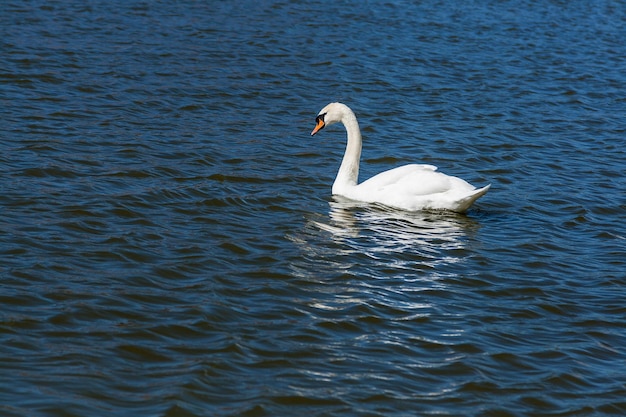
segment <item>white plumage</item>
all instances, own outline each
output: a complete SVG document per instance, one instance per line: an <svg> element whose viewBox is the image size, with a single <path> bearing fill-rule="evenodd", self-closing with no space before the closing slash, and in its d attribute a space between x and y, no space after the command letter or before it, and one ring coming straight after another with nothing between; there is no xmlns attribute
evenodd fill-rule
<svg viewBox="0 0 626 417"><path fill-rule="evenodd" d="M359 184L358 178L362 141L360 129L355 115L349 107L341 103L330 103L320 111L316 119L316 126L311 135L315 134L324 127L341 121L347 130L347 144L344 156L332 189L332 193L354 200L372 203L378 203L397 208L413 211L429 209L443 209L458 212L465 212L476 200L487 192L490 185L478 189L462 179L437 172L437 167L430 165L410 164L383 172Z"/></svg>

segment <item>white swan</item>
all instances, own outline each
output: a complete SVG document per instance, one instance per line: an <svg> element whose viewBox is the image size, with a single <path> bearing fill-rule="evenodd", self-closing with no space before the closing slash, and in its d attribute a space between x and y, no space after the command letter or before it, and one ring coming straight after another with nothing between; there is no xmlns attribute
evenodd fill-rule
<svg viewBox="0 0 626 417"><path fill-rule="evenodd" d="M332 188L332 193L354 200L372 203L377 203L401 209L413 211L428 209L443 209L461 213L466 211L476 200L487 192L491 185L478 189L462 179L436 172L437 166L410 164L383 172L358 185L358 178L362 141L360 129L354 112L343 103L330 103L320 111L316 119L316 125L310 135L314 135L323 128L341 121L347 130L347 147L340 167Z"/></svg>

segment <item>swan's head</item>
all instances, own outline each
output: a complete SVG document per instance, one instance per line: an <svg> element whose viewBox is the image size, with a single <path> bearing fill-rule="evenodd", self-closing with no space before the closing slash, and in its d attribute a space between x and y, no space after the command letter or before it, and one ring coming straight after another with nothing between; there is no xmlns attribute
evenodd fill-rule
<svg viewBox="0 0 626 417"><path fill-rule="evenodd" d="M316 125L311 134L312 136L325 127L344 120L344 116L350 115L354 118L354 114L350 108L344 104L336 102L335 103L331 103L324 107L318 114L316 118Z"/></svg>

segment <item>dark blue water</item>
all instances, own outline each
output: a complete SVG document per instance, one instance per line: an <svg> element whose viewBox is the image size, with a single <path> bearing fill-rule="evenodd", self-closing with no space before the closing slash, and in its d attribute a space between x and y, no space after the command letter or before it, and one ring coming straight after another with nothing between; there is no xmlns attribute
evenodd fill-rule
<svg viewBox="0 0 626 417"><path fill-rule="evenodd" d="M116 2L3 2L0 6L0 347L0 414L4 416L583 416L626 415L626 4L622 1L477 1L369 2L358 1ZM479 186L491 183L493 188L466 214L411 213L333 199L329 193L346 143L344 130L331 127L315 138L309 136L317 112L330 101L343 101L356 111L364 136L361 178L407 163L428 163Z"/></svg>

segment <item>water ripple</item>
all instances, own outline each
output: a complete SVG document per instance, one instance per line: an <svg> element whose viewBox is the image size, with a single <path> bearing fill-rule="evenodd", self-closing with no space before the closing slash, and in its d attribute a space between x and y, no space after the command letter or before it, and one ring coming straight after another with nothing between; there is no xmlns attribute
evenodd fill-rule
<svg viewBox="0 0 626 417"><path fill-rule="evenodd" d="M321 5L303 1L124 3L44 2L8 3L0 15L4 64L0 72L0 118L4 121L0 146L0 288L0 413L11 416L144 415L152 416L319 415L450 415L526 416L623 415L626 411L623 371L625 311L623 304L625 259L624 192L624 11L616 1L554 3L473 1L467 4L337 2ZM466 215L435 212L410 213L333 198L330 189L346 143L342 129L330 129L322 139L309 136L316 110L337 99L356 109L364 136L362 178L407 162L429 163L476 184L493 183L491 191Z"/></svg>

